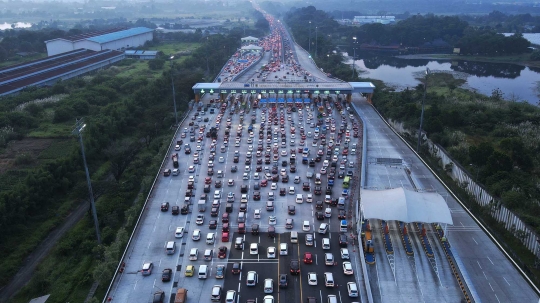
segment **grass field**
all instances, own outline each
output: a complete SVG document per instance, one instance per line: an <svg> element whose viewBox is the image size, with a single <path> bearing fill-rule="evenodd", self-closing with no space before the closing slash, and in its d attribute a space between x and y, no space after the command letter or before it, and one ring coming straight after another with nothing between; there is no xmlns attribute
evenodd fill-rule
<svg viewBox="0 0 540 303"><path fill-rule="evenodd" d="M180 52L185 52L194 50L200 46L200 43L182 43L178 42L180 43L164 43L158 46L151 47L152 50L157 50L162 52L165 56L169 57Z"/></svg>

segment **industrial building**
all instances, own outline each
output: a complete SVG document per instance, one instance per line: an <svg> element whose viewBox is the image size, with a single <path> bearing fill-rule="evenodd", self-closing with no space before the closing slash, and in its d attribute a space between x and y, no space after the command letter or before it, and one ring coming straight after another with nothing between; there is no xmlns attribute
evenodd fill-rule
<svg viewBox="0 0 540 303"><path fill-rule="evenodd" d="M52 56L63 53L73 51L79 49L87 49L96 51L109 50L114 50L123 51L124 49L138 47L153 39L153 29L141 27L127 29L123 28L118 28L109 30L93 32L45 41L47 49L48 56Z"/></svg>
<svg viewBox="0 0 540 303"><path fill-rule="evenodd" d="M0 69L0 96L16 93L30 86L50 86L60 80L64 80L78 76L104 67L121 60L125 57L123 52L112 50L108 50L96 51L84 49L80 49L63 53L45 58L6 67Z"/></svg>
<svg viewBox="0 0 540 303"><path fill-rule="evenodd" d="M136 50L126 50L125 53L126 58L136 59L143 60L149 60L156 59L158 54L158 51L154 51Z"/></svg>
<svg viewBox="0 0 540 303"><path fill-rule="evenodd" d="M354 18L352 22L354 24L367 24L371 23L390 24L395 23L395 16L354 16Z"/></svg>

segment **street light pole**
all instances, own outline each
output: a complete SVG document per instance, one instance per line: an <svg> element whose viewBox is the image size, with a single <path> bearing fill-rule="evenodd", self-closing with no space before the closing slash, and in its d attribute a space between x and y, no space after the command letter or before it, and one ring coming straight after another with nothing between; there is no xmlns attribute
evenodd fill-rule
<svg viewBox="0 0 540 303"><path fill-rule="evenodd" d="M317 55L318 47L318 27L316 27L316 42L315 57L319 56Z"/></svg>
<svg viewBox="0 0 540 303"><path fill-rule="evenodd" d="M310 56L311 54L311 21L309 21L309 47L308 45Z"/></svg>
<svg viewBox="0 0 540 303"><path fill-rule="evenodd" d="M97 238L98 244L101 244L101 238L100 234L99 223L96 210L94 198L89 171L87 165L82 137L82 131L86 126L82 119L76 119L75 129L71 132L78 137L81 148L82 155L85 171L90 199L91 206L93 217Z"/></svg>
<svg viewBox="0 0 540 303"><path fill-rule="evenodd" d="M425 74L426 73L424 88L422 103L421 107L421 111L420 124L418 133L417 152L419 152L421 140L422 127L423 123L424 111L425 98L427 89L428 79L430 72L429 68L426 68Z"/></svg>
<svg viewBox="0 0 540 303"><path fill-rule="evenodd" d="M173 76L173 67L174 61L173 63L174 56L172 56L170 57L171 67L171 79L172 89L173 99L175 118L175 127L179 126L178 125L178 121L176 103L175 94L175 90Z"/></svg>
<svg viewBox="0 0 540 303"><path fill-rule="evenodd" d="M352 76L354 80L355 68L355 53L356 47L355 49L356 39L358 38L354 37L353 38L353 54L352 71Z"/></svg>

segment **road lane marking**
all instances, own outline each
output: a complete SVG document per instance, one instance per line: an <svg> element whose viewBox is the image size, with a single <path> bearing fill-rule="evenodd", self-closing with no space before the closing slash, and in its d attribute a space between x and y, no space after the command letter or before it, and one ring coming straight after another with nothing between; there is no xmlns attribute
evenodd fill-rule
<svg viewBox="0 0 540 303"><path fill-rule="evenodd" d="M478 260L477 261L478 264L480 268L481 270L482 268Z"/></svg>
<svg viewBox="0 0 540 303"><path fill-rule="evenodd" d="M504 276L503 278L508 285L510 286L510 284L506 279Z"/></svg>
<svg viewBox="0 0 540 303"><path fill-rule="evenodd" d="M494 264L490 258L488 256L487 258L492 264L493 266Z"/></svg>
<svg viewBox="0 0 540 303"><path fill-rule="evenodd" d="M478 245L478 242L473 238L475 237L472 237L473 241Z"/></svg>

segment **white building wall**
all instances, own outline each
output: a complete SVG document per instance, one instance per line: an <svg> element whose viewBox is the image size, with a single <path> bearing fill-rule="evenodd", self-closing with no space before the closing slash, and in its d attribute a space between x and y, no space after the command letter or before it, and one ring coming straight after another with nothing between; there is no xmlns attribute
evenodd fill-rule
<svg viewBox="0 0 540 303"><path fill-rule="evenodd" d="M150 33L146 33L134 36L108 42L102 44L102 49L121 50L126 48L130 48L142 46L147 41L151 41L153 38L153 32L148 32Z"/></svg>
<svg viewBox="0 0 540 303"><path fill-rule="evenodd" d="M51 56L56 55L62 53L71 51L75 49L72 42L71 41L63 40L53 40L51 41L46 43L47 52L48 56Z"/></svg>
<svg viewBox="0 0 540 303"><path fill-rule="evenodd" d="M96 51L101 51L102 49L100 44L98 43L87 40L81 40L74 43L75 50L76 49L82 48Z"/></svg>

